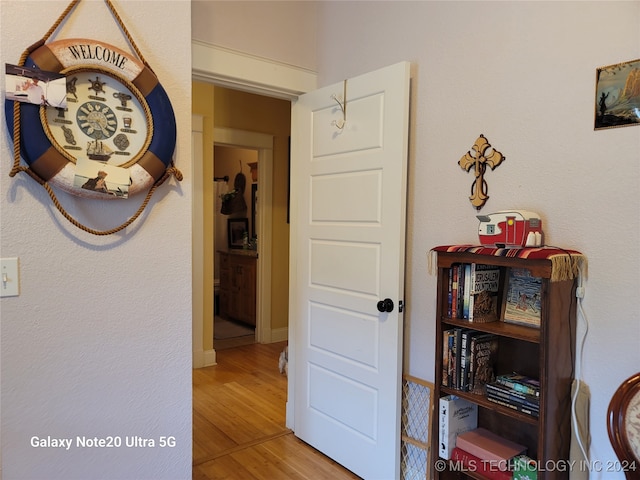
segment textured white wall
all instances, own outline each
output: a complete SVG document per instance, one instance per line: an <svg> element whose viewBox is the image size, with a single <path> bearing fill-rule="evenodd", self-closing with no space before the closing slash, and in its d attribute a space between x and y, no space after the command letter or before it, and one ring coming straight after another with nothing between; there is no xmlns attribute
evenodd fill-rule
<svg viewBox="0 0 640 480"><path fill-rule="evenodd" d="M315 21L316 1L226 1L194 0L192 6L194 13L192 21L193 39L210 44L242 52L296 66L313 70L316 64Z"/></svg>
<svg viewBox="0 0 640 480"><path fill-rule="evenodd" d="M522 208L540 212L544 221L547 243L582 251L590 260L584 307L590 323L584 351L583 376L591 390L591 459L605 462L615 460L605 431L607 403L620 382L640 369L640 324L637 305L637 277L640 270L640 202L637 192L640 181L640 126L593 131L596 67L640 58L640 1L538 2L445 1L441 2L322 2L318 10L318 61L319 85L325 85L405 59L414 63L411 134L408 234L407 306L408 322L406 354L408 372L419 377L433 380L435 279L427 273L427 253L434 245L476 242L477 214L467 199L474 176L459 169L457 162L482 132L507 161L486 175L490 197L482 213L508 208ZM624 478L621 473L593 471L591 478ZM580 320L578 336L586 330Z"/></svg>
<svg viewBox="0 0 640 480"><path fill-rule="evenodd" d="M90 235L69 224L54 208L44 189L23 174L11 179L12 149L5 125L3 107L0 174L1 257L20 257L21 296L1 299L1 392L2 474L4 479L186 479L191 477L191 156L190 148L191 108L190 1L115 1L113 2L135 41L167 91L175 110L178 132L175 162L186 178L181 182L169 181L159 188L143 216L124 232L103 238ZM69 2L65 1L0 1L2 63L17 63L24 49L43 36ZM81 2L52 40L74 37L95 39L129 49L103 1L92 0ZM108 229L120 224L136 210L141 198L110 202L86 201L63 194L59 195L66 209L93 228ZM76 436L98 437L119 436L124 444L119 448L75 448ZM33 436L75 439L70 450L31 447L30 440ZM126 448L125 436L139 436L156 440L153 448ZM175 447L159 448L160 436L175 436Z"/></svg>

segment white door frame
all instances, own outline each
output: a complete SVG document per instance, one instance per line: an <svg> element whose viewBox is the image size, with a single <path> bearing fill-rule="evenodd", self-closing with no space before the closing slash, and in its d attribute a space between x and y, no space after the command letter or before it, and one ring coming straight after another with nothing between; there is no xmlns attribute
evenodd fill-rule
<svg viewBox="0 0 640 480"><path fill-rule="evenodd" d="M192 79L262 95L293 100L299 95L317 89L317 74L309 70L288 65L198 41L192 41ZM197 368L215 364L215 351L203 353L203 331L204 319L200 308L194 308L192 321L193 337L193 367ZM193 277L194 303L202 304L203 296L202 273L198 274L199 269L194 269ZM202 201L198 202L194 194L193 211L193 232L202 232ZM193 265L203 265L203 245L194 245L193 254ZM259 297L266 297L259 292ZM258 242L260 247L264 242ZM198 171L194 168L194 174Z"/></svg>
<svg viewBox="0 0 640 480"><path fill-rule="evenodd" d="M203 337L204 325L204 256L203 195L203 148L204 144L203 133L203 118L199 115L192 115L192 161L191 170L193 174L192 217L192 256L193 260L192 265L192 368L199 368L216 364L215 350L204 351Z"/></svg>

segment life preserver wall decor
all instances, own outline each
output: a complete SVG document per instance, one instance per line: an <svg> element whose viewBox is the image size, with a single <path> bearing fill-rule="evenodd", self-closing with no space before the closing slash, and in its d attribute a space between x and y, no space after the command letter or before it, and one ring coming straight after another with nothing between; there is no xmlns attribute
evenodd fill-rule
<svg viewBox="0 0 640 480"><path fill-rule="evenodd" d="M24 171L45 187L59 211L76 226L95 235L104 235L120 231L134 221L146 206L155 188L172 175L178 180L182 179L181 173L172 164L176 141L176 124L173 109L167 94L152 69L146 64L109 0L105 0L139 58L105 42L89 39L68 39L45 43L48 37L79 1L72 2L45 38L27 49L20 60L19 66L36 78L58 74L64 77L66 85L66 106L52 106L43 95L42 105L11 100L8 94L5 103L7 125L14 141L14 166L9 176ZM147 196L136 214L119 227L106 231L97 231L80 224L64 210L55 195L52 185L76 196L104 199L124 198L146 191ZM20 166L20 156L26 164Z"/></svg>

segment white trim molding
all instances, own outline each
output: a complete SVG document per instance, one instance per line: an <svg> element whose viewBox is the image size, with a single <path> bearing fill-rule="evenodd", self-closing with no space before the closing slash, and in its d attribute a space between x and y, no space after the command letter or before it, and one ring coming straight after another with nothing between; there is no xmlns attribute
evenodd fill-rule
<svg viewBox="0 0 640 480"><path fill-rule="evenodd" d="M204 138L203 119L201 115L192 115L192 159L193 185L192 208L192 223L193 227L192 244L193 259L192 264L192 339L193 343L192 362L192 368L200 368L211 365L215 365L216 361L215 350L204 351L203 343L204 319L203 305L204 299L204 287L203 258L204 238L202 217L203 213L202 179Z"/></svg>
<svg viewBox="0 0 640 480"><path fill-rule="evenodd" d="M294 66L194 40L192 40L192 78L225 87L233 88L257 94L293 100L302 94L317 89L317 73L309 70Z"/></svg>

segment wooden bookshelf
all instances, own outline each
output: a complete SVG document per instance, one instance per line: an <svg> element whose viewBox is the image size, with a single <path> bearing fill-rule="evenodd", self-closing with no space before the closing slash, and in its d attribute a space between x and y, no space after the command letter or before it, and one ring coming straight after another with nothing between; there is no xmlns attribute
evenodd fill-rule
<svg viewBox="0 0 640 480"><path fill-rule="evenodd" d="M568 460L571 434L571 386L575 365L574 353L575 347L576 315L575 279L551 281L552 265L551 260L503 257L465 252L441 252L437 252L437 305L435 375L435 408L437 412L439 398L451 394L464 398L478 405L478 425L512 441L526 446L528 456L541 462ZM542 278L540 328L525 326L503 322L503 307L496 322L478 323L448 317L449 270L452 265L468 263L501 266L501 274L507 275L510 268L526 268L532 276ZM457 326L494 334L498 337L498 350L495 366L495 374L516 372L540 379L540 404L538 417L526 414L488 400L485 395L443 386L443 332ZM441 480L472 478L479 480L486 478L477 472L463 472L447 469L435 473L435 478ZM538 471L538 480L568 479L569 471ZM432 434L436 442L439 438L439 417L434 418ZM501 305L505 301L506 291L501 291L498 298ZM439 458L437 449L433 449L433 465ZM506 290L506 282L502 282L501 289Z"/></svg>

